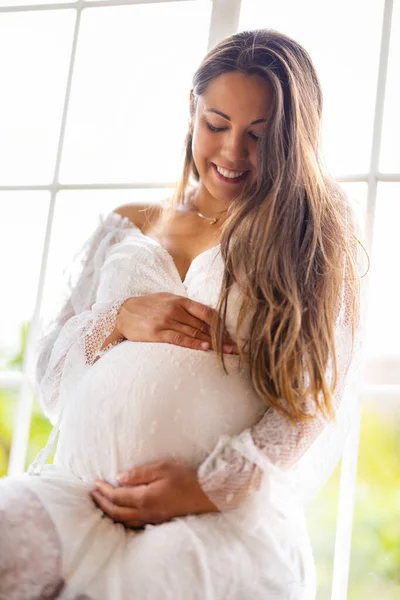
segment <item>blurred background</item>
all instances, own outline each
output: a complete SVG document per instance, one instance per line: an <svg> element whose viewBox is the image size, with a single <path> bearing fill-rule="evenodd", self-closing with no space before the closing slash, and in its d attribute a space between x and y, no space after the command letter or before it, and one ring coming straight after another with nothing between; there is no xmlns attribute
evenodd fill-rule
<svg viewBox="0 0 400 600"><path fill-rule="evenodd" d="M99 216L126 202L159 202L169 194L180 172L184 138L189 117L188 106L191 77L210 46L235 31L265 27L276 29L296 39L309 51L320 76L324 94L322 145L324 163L348 194L356 212L361 231L371 257L371 268L366 280L362 376L359 387L360 418L341 463L319 495L308 506L308 520L318 571L318 600L400 599L400 327L399 308L400 206L400 0L277 0L81 1L76 2L0 0L0 262L1 299L0 322L0 476L25 469L45 443L51 427L39 409L33 391L34 344L39 325L55 315L66 293L66 268L98 222Z"/></svg>

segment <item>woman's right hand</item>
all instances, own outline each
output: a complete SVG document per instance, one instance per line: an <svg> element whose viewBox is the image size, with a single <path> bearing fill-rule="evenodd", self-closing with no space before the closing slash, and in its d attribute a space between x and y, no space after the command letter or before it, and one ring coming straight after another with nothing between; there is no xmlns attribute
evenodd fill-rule
<svg viewBox="0 0 400 600"><path fill-rule="evenodd" d="M217 312L208 306L184 297L165 292L129 298L121 305L117 316L116 328L123 337L130 341L157 342L169 343L193 349L206 350L211 348L211 337L210 332L215 323ZM225 329L224 348L225 353L238 353L237 346Z"/></svg>

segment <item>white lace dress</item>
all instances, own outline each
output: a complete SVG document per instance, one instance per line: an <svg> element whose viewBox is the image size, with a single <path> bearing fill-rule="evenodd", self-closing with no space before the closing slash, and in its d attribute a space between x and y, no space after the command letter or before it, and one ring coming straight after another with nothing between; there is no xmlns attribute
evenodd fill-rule
<svg viewBox="0 0 400 600"><path fill-rule="evenodd" d="M226 356L229 375L223 372L214 354L161 343L120 342L98 352L113 328L118 308L126 298L164 291L188 297L215 308L222 280L223 262L218 245L202 253L193 262L183 283L169 253L125 218L113 213L103 218L85 247L82 272L51 332L41 340L37 369L38 393L45 410L59 434L54 464L44 466L46 452L26 475L0 480L0 599L17 600L60 598L103 600L312 600L315 596L315 569L304 517L304 503L322 484L338 462L354 404L351 392L344 394L344 383L352 355L350 325L346 319L345 297L337 324L339 381L335 394L337 425L328 424L322 419L292 427L277 411L267 408L254 392L248 374L235 356ZM118 472L162 458L183 460L197 468L202 488L222 512L182 517L160 525L149 525L142 531L129 530L105 517L88 494L97 478L115 484ZM228 306L227 329L234 336L241 295L234 288ZM247 481L249 493L238 506L236 493ZM256 473L262 472L261 484L252 485Z"/></svg>

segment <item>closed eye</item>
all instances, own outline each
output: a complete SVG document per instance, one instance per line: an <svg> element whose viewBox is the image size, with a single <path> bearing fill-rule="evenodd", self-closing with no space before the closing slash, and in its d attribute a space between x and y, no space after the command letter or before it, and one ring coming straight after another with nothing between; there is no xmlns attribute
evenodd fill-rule
<svg viewBox="0 0 400 600"><path fill-rule="evenodd" d="M214 126L207 122L207 126L211 131L216 132L220 132L225 130L227 128L222 128L214 127Z"/></svg>
<svg viewBox="0 0 400 600"><path fill-rule="evenodd" d="M220 132L226 130L226 128L219 128L214 126L207 122L206 123L207 126L211 131L216 132ZM257 136L251 132L248 132L250 137L256 141L257 141L261 138L258 136Z"/></svg>
<svg viewBox="0 0 400 600"><path fill-rule="evenodd" d="M260 136L258 136L250 132L249 133L250 137L251 137L256 141L258 141L260 138Z"/></svg>

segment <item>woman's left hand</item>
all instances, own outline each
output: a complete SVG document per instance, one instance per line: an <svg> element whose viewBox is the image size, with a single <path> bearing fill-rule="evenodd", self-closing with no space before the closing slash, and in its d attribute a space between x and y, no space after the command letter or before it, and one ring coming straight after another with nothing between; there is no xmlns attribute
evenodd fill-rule
<svg viewBox="0 0 400 600"><path fill-rule="evenodd" d="M209 512L218 512L217 507L211 502L203 491L197 479L197 470L182 462L174 461L161 461L137 467L119 476L118 480L121 485L116 487L104 481L97 481L94 489L89 493L93 499L103 512L116 522L120 522L127 527L138 528L150 523L154 524L166 522L176 517Z"/></svg>

